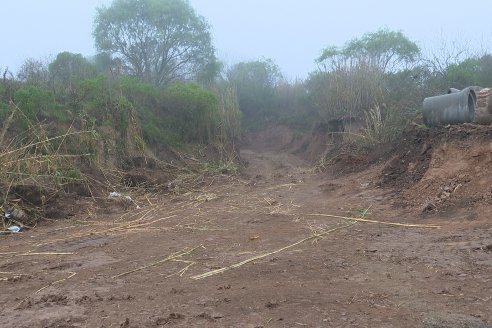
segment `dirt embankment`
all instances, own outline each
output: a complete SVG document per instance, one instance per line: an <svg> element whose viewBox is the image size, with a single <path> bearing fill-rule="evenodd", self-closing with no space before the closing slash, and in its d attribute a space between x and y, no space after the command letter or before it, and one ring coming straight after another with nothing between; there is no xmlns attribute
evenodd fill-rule
<svg viewBox="0 0 492 328"><path fill-rule="evenodd" d="M430 129L416 128L408 132L400 143L395 147L390 160L384 167L380 176L380 186L393 188L399 195L402 205L416 207L420 206L425 213L434 212L468 210L472 213L479 207L492 205L492 177L490 173L492 165L492 130L489 126L467 125L462 125Z"/></svg>
<svg viewBox="0 0 492 328"><path fill-rule="evenodd" d="M323 156L328 160L324 168L330 175L339 176L371 170L375 172L372 183L382 188L391 189L398 199L401 206L419 208L425 213L447 212L457 210L473 210L478 206L492 205L492 177L490 173L492 165L492 128L482 125L464 124L464 125L430 128L414 125L407 129L400 140L394 144L384 145L365 153L343 145L327 131L316 130L307 134L294 133L286 127L272 127L260 133L249 137L245 147L253 145L257 151L267 151L294 155L302 158L310 163L315 163Z"/></svg>
<svg viewBox="0 0 492 328"><path fill-rule="evenodd" d="M71 165L78 174L74 177L67 177L60 175L57 180L57 171L50 174L48 179L43 179L44 176L30 176L26 174L26 178L13 181L0 181L0 197L1 201L0 214L4 220L4 228L14 225L19 226L23 229L29 229L39 224L44 224L48 221L67 219L80 215L88 208L94 211L109 214L120 213L136 207L136 203L132 198L148 193L169 194L180 188L185 190L197 183L192 181L186 181L190 176L202 174L207 162L213 163L219 161L221 155L216 147L199 147L191 146L179 152L163 146L154 154L149 151L146 155L129 155L125 157L113 157L109 156L103 161L88 163L78 160ZM115 197L109 196L115 192Z"/></svg>
<svg viewBox="0 0 492 328"><path fill-rule="evenodd" d="M361 156L359 162L346 161L343 173L329 169L319 174L308 161L294 154L297 138L275 140L272 131L256 137L240 153L248 165L240 175L212 175L192 180L187 190L176 190L165 195L154 192L142 195L139 209L132 207L122 214L103 213L84 207L83 213L68 220L53 221L24 233L0 237L0 314L5 327L245 327L358 327L483 328L492 326L491 302L492 244L489 195L484 192L490 188L491 134L486 127L461 126L430 130L417 128L408 132L399 145L375 155Z"/></svg>

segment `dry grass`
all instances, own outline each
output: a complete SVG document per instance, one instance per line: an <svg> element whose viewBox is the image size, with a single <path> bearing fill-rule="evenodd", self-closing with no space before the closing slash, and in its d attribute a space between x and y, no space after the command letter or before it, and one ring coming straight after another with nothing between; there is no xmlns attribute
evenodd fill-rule
<svg viewBox="0 0 492 328"><path fill-rule="evenodd" d="M75 183L86 185L88 190L92 190L89 183L74 164L82 159L94 155L90 153L81 153L77 154L69 152L70 145L76 145L85 137L93 138L93 130L76 131L72 123L63 134L53 135L49 132L51 128L40 123L34 123L29 121L18 107L11 100L10 105L11 113L3 125L0 134L0 185L7 185L2 202L2 206L4 210L15 207L14 204L8 203L8 197L12 189L18 186L29 186L43 192L42 198L43 204L66 185ZM8 136L15 117L23 118L29 124L24 132L12 136ZM26 228L30 225L26 222L3 221L4 227L14 223ZM29 222L34 225L36 220L31 218ZM30 210L36 212L36 207ZM29 198L24 201L30 202Z"/></svg>

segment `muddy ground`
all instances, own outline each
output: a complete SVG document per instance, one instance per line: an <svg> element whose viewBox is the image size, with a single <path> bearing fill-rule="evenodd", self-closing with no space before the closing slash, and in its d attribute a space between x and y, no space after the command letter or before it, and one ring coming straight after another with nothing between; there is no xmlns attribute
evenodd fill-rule
<svg viewBox="0 0 492 328"><path fill-rule="evenodd" d="M142 195L136 199L141 209L131 208L123 214L109 214L91 208L71 219L46 222L25 233L0 237L0 327L392 327L492 327L492 238L490 166L492 162L492 142L485 131L469 132L479 136L470 144L467 138L441 138L441 143L426 142L429 132L409 137L407 152L401 150L391 157L344 175L334 168L319 173L308 163L283 149L250 144L240 154L249 164L240 176L210 176L188 193ZM326 214L421 226L403 226L349 220L317 215ZM441 133L461 134L444 129Z"/></svg>

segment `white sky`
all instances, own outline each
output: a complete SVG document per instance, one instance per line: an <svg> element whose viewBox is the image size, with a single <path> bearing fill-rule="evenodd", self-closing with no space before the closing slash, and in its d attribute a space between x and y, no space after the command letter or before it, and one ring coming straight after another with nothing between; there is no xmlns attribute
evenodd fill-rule
<svg viewBox="0 0 492 328"><path fill-rule="evenodd" d="M332 45L342 45L350 39L383 27L401 31L425 49L438 48L444 38L451 42L456 40L474 50L484 49L492 50L492 17L484 2L479 2L475 5L467 5L463 2L418 0L407 1L387 0L358 0L342 1L320 0L190 0L191 5L212 24L212 31L219 58L229 65L244 60L271 58L277 63L288 78L304 77L315 69L314 60L325 46ZM0 0L0 29L1 33L0 48L0 68L8 67L15 72L26 58L44 59L63 51L93 55L95 51L91 34L95 8L103 4L109 5L112 0Z"/></svg>

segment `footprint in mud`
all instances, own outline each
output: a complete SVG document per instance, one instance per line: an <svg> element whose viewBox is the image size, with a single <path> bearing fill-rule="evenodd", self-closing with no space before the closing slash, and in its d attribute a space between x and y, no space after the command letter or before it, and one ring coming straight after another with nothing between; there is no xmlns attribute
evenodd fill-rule
<svg viewBox="0 0 492 328"><path fill-rule="evenodd" d="M51 294L47 295L46 295L40 298L40 300L36 301L35 304L49 304L64 305L68 305L68 299L66 295L62 295Z"/></svg>
<svg viewBox="0 0 492 328"><path fill-rule="evenodd" d="M333 183L324 183L326 184L319 185L320 190L324 193L330 193L335 191L339 189L340 187L341 186Z"/></svg>
<svg viewBox="0 0 492 328"><path fill-rule="evenodd" d="M62 271L70 269L74 267L81 267L82 265L82 263L78 262L67 262L56 265L48 267L47 269L50 270L58 270Z"/></svg>
<svg viewBox="0 0 492 328"><path fill-rule="evenodd" d="M171 313L166 317L156 317L154 320L154 324L157 326L162 326L170 324L173 321L185 320L185 315L178 313L173 313L175 312Z"/></svg>
<svg viewBox="0 0 492 328"><path fill-rule="evenodd" d="M85 237L72 240L65 241L59 244L61 245L65 251L76 251L85 248L97 246L102 246L107 245L112 238L105 236L88 236L90 237Z"/></svg>
<svg viewBox="0 0 492 328"><path fill-rule="evenodd" d="M210 321L215 321L224 317L221 313L215 312L207 313L209 312L202 312L195 317L203 319Z"/></svg>
<svg viewBox="0 0 492 328"><path fill-rule="evenodd" d="M49 294L43 296L37 300L30 298L23 300L15 310L25 310L30 309L35 305L40 308L49 307L53 305L63 306L67 306L69 302L67 295Z"/></svg>

